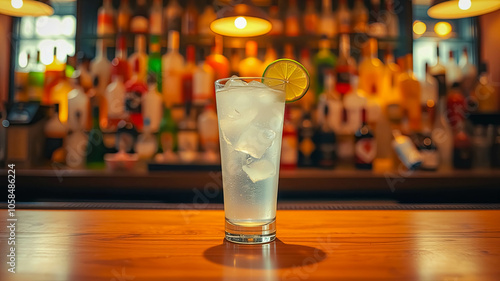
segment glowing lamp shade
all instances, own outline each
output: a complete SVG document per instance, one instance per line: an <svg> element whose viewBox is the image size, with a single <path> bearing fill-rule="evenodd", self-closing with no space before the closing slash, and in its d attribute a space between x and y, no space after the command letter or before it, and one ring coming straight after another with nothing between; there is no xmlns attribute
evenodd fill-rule
<svg viewBox="0 0 500 281"><path fill-rule="evenodd" d="M53 14L55 10L47 3L50 1L44 0L39 1L31 0L0 0L0 14L4 14L10 16L18 17L27 16L49 16Z"/></svg>
<svg viewBox="0 0 500 281"><path fill-rule="evenodd" d="M430 17L440 19L453 19L471 17L477 16L495 11L496 10L500 9L500 1L496 0L433 0L431 5L427 12Z"/></svg>
<svg viewBox="0 0 500 281"><path fill-rule="evenodd" d="M449 35L452 30L452 26L447 22L439 22L434 26L434 30L436 34L442 37Z"/></svg>
<svg viewBox="0 0 500 281"><path fill-rule="evenodd" d="M248 0L242 0L239 4L235 4L234 1L228 6L221 9L217 14L217 19L211 23L210 28L215 33L226 36L239 37L249 37L262 35L267 33L271 30L272 26L264 11L256 7Z"/></svg>

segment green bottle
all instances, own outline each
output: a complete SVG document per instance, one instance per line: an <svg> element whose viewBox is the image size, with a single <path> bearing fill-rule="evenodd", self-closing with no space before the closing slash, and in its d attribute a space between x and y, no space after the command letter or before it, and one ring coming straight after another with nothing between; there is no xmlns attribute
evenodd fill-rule
<svg viewBox="0 0 500 281"><path fill-rule="evenodd" d="M162 119L160 123L160 126L158 134L158 146L159 152L166 152L168 151L173 152L177 150L177 128L175 122L172 117L171 110L167 107L165 107Z"/></svg>
<svg viewBox="0 0 500 281"><path fill-rule="evenodd" d="M93 126L89 133L87 149L86 154L86 162L87 168L94 169L101 169L105 167L104 159L104 155L106 152L106 148L103 142L103 134L100 128L99 123L99 107L94 107L92 112L93 114Z"/></svg>
<svg viewBox="0 0 500 281"><path fill-rule="evenodd" d="M157 81L157 87L158 89L162 89L162 75L161 71L162 71L161 48L159 38L159 36L155 35L151 35L151 39L150 43L148 63L148 72L150 73L154 73L156 77Z"/></svg>
<svg viewBox="0 0 500 281"><path fill-rule="evenodd" d="M315 93L317 98L324 91L325 75L326 72L334 70L337 62L337 57L331 52L330 47L330 41L324 35L319 43L319 49L318 53L314 56L313 61L316 73L315 78L313 81L315 85Z"/></svg>

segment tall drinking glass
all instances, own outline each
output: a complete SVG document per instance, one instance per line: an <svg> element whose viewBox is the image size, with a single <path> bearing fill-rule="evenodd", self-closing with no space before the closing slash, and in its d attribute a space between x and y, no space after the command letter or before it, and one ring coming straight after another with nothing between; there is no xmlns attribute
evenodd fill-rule
<svg viewBox="0 0 500 281"><path fill-rule="evenodd" d="M276 213L278 182L285 100L285 81L279 79L255 77L248 78L240 77L216 80L215 84L219 129L223 186L225 218L225 237L228 241L245 244L256 244L274 241L276 234L276 225L275 221Z"/></svg>

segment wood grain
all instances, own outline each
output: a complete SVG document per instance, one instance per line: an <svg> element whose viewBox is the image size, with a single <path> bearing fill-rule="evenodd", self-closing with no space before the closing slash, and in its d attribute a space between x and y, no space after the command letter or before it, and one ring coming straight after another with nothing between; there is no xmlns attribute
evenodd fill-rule
<svg viewBox="0 0 500 281"><path fill-rule="evenodd" d="M17 265L15 275L7 272L7 227L0 227L0 262L2 266L0 280L25 281L94 280L119 281L170 280L432 280L455 281L476 280L500 280L500 211L277 211L278 240L269 244L254 246L240 246L223 241L223 225L224 215L222 211L197 210L119 210L21 211L17 212L16 248ZM7 211L0 211L0 220L6 223Z"/></svg>

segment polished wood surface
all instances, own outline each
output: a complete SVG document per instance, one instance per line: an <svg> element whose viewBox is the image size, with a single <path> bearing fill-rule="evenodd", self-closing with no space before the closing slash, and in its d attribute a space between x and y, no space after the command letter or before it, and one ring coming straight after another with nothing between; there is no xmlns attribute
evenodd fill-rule
<svg viewBox="0 0 500 281"><path fill-rule="evenodd" d="M420 211L277 211L278 241L262 245L244 246L223 242L224 211L197 210L18 210L16 234L16 274L7 272L8 234L5 226L0 227L0 280L58 281L65 280L77 281L207 280L430 280L455 281L478 280L500 280L500 210ZM8 210L1 210L0 220L6 223Z"/></svg>

